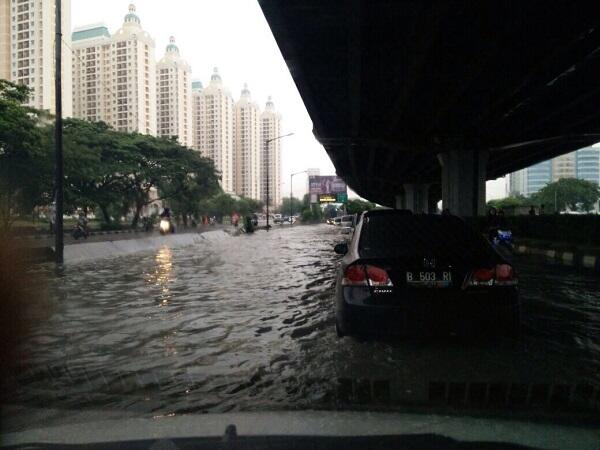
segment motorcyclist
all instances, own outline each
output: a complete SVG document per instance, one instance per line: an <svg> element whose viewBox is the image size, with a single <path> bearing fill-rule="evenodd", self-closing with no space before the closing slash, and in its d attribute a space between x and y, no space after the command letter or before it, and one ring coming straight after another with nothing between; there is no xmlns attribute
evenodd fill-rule
<svg viewBox="0 0 600 450"><path fill-rule="evenodd" d="M72 234L75 239L77 239L82 236L87 239L89 234L87 225L88 221L84 213L80 212L78 218L78 219L73 230Z"/></svg>
<svg viewBox="0 0 600 450"><path fill-rule="evenodd" d="M87 232L87 227L88 221L86 217L83 213L80 213L78 219L77 224L82 230Z"/></svg>
<svg viewBox="0 0 600 450"><path fill-rule="evenodd" d="M175 226L171 218L172 216L171 211L169 207L165 207L161 213L160 216L161 220L165 220L169 222L169 230L171 233L175 233Z"/></svg>
<svg viewBox="0 0 600 450"><path fill-rule="evenodd" d="M248 215L244 217L244 229L247 233L251 233L254 232L254 225L252 217Z"/></svg>

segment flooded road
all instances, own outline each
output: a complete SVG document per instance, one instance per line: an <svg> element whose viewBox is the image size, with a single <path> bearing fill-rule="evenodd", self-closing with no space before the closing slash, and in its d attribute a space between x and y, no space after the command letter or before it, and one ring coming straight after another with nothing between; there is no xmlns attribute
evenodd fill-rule
<svg viewBox="0 0 600 450"><path fill-rule="evenodd" d="M25 346L26 357L10 403L28 408L89 409L158 415L187 413L310 408L331 409L473 408L488 411L574 411L592 415L598 412L600 377L600 278L591 274L582 274L524 259L516 259L522 287L524 331L520 342L498 339L488 341L360 341L350 338L337 339L334 328L334 277L339 257L332 252L333 245L342 239L337 229L324 225L295 227L211 241L184 248L162 248L158 251L66 268L61 274L47 273L51 313L48 320L36 324L34 333Z"/></svg>

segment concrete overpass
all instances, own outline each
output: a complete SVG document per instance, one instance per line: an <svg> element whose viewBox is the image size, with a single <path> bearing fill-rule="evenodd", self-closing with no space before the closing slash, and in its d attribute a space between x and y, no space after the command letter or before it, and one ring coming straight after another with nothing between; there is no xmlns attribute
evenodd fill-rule
<svg viewBox="0 0 600 450"><path fill-rule="evenodd" d="M313 121L315 137L323 144L338 172L359 195L385 205L423 210L441 198L453 214L470 215L483 212L485 197L485 182L526 166L600 141L600 6L592 2L534 1L437 2L378 0L258 0Z"/></svg>

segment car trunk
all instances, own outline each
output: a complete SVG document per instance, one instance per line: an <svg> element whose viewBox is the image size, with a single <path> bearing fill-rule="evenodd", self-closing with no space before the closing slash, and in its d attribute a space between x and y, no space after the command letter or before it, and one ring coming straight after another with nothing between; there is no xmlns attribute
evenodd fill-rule
<svg viewBox="0 0 600 450"><path fill-rule="evenodd" d="M368 217L362 227L359 245L360 260L366 264L372 264L386 270L393 284L391 289L372 288L373 300L396 304L421 303L425 300L433 302L459 297L458 293L463 289L464 282L473 270L480 268L489 268L501 262L501 258L482 237L469 228L463 221L455 217L417 216L380 216ZM484 293L486 289L479 289L478 293Z"/></svg>

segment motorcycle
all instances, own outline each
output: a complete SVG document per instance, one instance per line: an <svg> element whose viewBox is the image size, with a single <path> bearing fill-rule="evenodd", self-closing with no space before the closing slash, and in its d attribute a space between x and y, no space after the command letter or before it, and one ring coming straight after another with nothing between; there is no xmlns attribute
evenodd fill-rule
<svg viewBox="0 0 600 450"><path fill-rule="evenodd" d="M514 250L514 246L512 232L511 230L502 230L498 229L495 236L493 240L494 245L504 247L512 252Z"/></svg>
<svg viewBox="0 0 600 450"><path fill-rule="evenodd" d="M80 224L76 224L73 229L71 234L74 239L77 240L82 237L86 240L89 235L89 232L86 227Z"/></svg>
<svg viewBox="0 0 600 450"><path fill-rule="evenodd" d="M162 218L159 225L159 230L161 235L165 235L169 233L174 233L175 229L169 218Z"/></svg>

